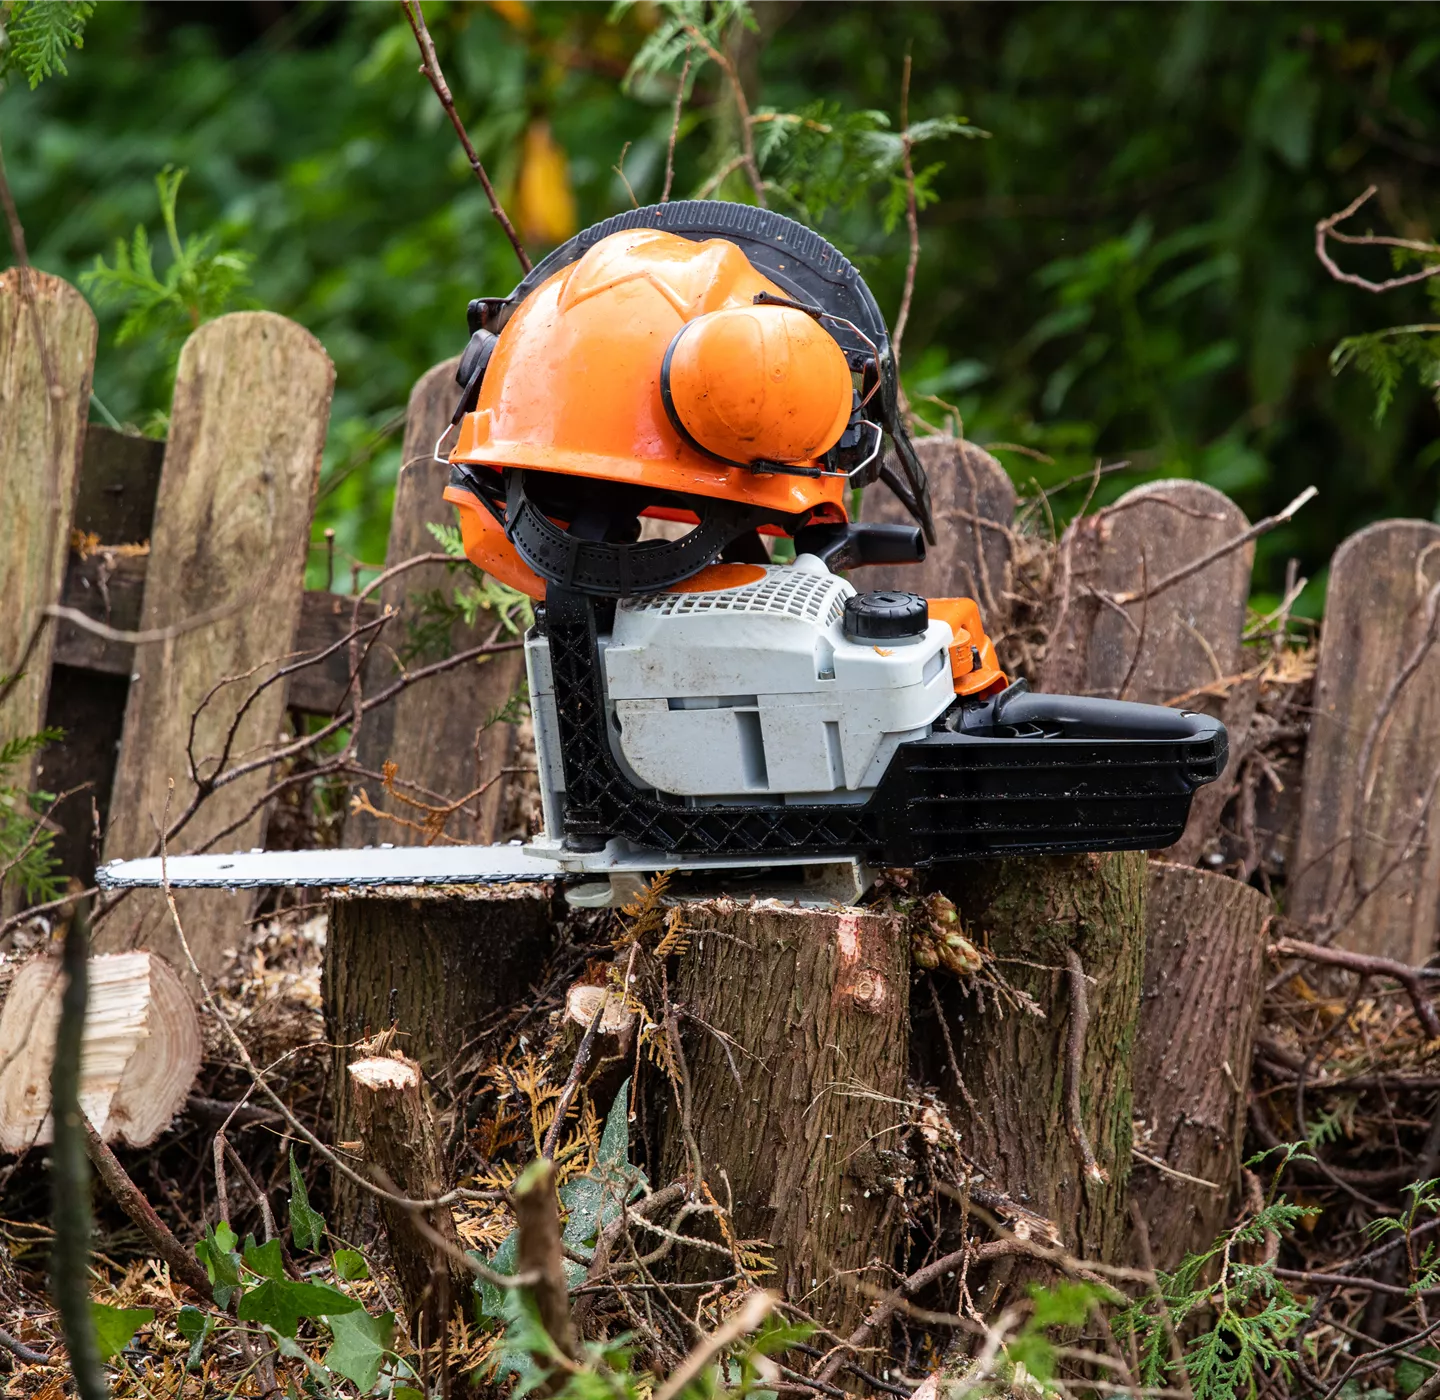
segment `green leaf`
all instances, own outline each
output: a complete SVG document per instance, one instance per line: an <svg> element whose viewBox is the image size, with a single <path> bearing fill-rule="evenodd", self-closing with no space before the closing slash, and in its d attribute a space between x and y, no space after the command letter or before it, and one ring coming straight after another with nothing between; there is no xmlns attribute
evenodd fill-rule
<svg viewBox="0 0 1440 1400"><path fill-rule="evenodd" d="M62 56L68 47L83 48L83 32L86 21L95 8L95 0L18 0L9 10L7 29L7 50L0 64L0 71L12 66L19 68L25 75L32 91L45 78L55 74L68 75Z"/></svg>
<svg viewBox="0 0 1440 1400"><path fill-rule="evenodd" d="M244 1264L250 1271L266 1279L279 1280L285 1277L281 1243L279 1239L273 1239L262 1245L257 1245L252 1237L247 1237L244 1250Z"/></svg>
<svg viewBox="0 0 1440 1400"><path fill-rule="evenodd" d="M396 1386L390 1394L387 1400L424 1400L424 1396L416 1389L406 1386Z"/></svg>
<svg viewBox="0 0 1440 1400"><path fill-rule="evenodd" d="M336 1277L342 1281L363 1280L369 1278L370 1274L367 1261L359 1251L341 1248L334 1252L333 1261Z"/></svg>
<svg viewBox="0 0 1440 1400"><path fill-rule="evenodd" d="M222 1309L228 1308L233 1297L241 1291L239 1254L235 1251L236 1237L228 1223L222 1221L218 1226L210 1227L195 1247L196 1255L205 1267L213 1289L214 1302Z"/></svg>
<svg viewBox="0 0 1440 1400"><path fill-rule="evenodd" d="M1422 1385L1436 1371L1418 1361L1403 1357L1394 1367L1394 1380L1397 1392L1402 1396L1408 1396ZM1440 1362L1440 1348L1425 1346L1415 1352L1416 1356L1425 1360Z"/></svg>
<svg viewBox="0 0 1440 1400"><path fill-rule="evenodd" d="M204 1344L215 1327L215 1318L188 1304L180 1309L176 1325L183 1338L191 1343L185 1369L190 1372L199 1366Z"/></svg>
<svg viewBox="0 0 1440 1400"><path fill-rule="evenodd" d="M264 1283L246 1293L240 1302L237 1315L241 1321L254 1321L273 1328L281 1336L294 1337L300 1318L333 1317L361 1310L361 1303L330 1285L311 1282L298 1282L285 1279L267 1279Z"/></svg>
<svg viewBox="0 0 1440 1400"><path fill-rule="evenodd" d="M362 1310L333 1317L329 1322L334 1341L325 1354L324 1365L353 1382L363 1394L375 1385L384 1357L392 1348L395 1329L395 1314L389 1311L375 1318Z"/></svg>
<svg viewBox="0 0 1440 1400"><path fill-rule="evenodd" d="M289 1171L292 1190L289 1203L289 1220L292 1238L296 1249L308 1252L319 1252L324 1248L325 1224L323 1217L311 1207L305 1183L297 1165L292 1146L289 1156Z"/></svg>
<svg viewBox="0 0 1440 1400"><path fill-rule="evenodd" d="M123 1309L92 1301L90 1305L101 1361L107 1361L127 1347L139 1327L153 1322L155 1314L152 1308Z"/></svg>

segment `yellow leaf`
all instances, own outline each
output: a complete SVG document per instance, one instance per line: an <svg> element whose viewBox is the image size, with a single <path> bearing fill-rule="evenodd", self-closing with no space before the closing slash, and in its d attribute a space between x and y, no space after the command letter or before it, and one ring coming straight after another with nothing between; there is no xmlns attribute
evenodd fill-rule
<svg viewBox="0 0 1440 1400"><path fill-rule="evenodd" d="M513 28L521 32L527 32L531 27L533 20L529 4L522 0L490 0L490 7Z"/></svg>
<svg viewBox="0 0 1440 1400"><path fill-rule="evenodd" d="M577 231L577 215L565 152L554 140L547 121L538 117L529 125L524 136L521 167L518 185L517 218L523 239L546 245L556 245L571 237Z"/></svg>

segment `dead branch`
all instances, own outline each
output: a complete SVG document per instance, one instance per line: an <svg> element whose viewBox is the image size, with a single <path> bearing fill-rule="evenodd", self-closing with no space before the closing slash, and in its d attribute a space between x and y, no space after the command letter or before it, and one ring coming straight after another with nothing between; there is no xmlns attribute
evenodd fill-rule
<svg viewBox="0 0 1440 1400"><path fill-rule="evenodd" d="M685 34L723 71L737 108L742 154L727 167L727 171L744 166L757 203L760 207L768 207L764 186L755 152L752 127L753 123L748 102L741 80L731 60L712 45L699 28L693 25L686 25Z"/></svg>
<svg viewBox="0 0 1440 1400"><path fill-rule="evenodd" d="M529 1289L542 1325L560 1358L574 1362L580 1358L580 1344L569 1309L553 1163L543 1157L533 1162L516 1181L512 1194L518 1234L517 1267L521 1272L533 1274L536 1280ZM551 1365L556 1358L541 1354L533 1358L542 1369Z"/></svg>
<svg viewBox="0 0 1440 1400"><path fill-rule="evenodd" d="M1244 532L1171 573L1141 592L1126 592L1113 595L1113 601L1122 606L1127 606L1146 597L1153 597L1201 571L1216 561L1289 520L1319 492L1313 485L1306 489L1281 511L1256 523Z"/></svg>
<svg viewBox="0 0 1440 1400"><path fill-rule="evenodd" d="M908 119L908 106L912 67L912 55L907 45L903 66L900 109L902 159L906 190L906 217L909 240L909 250L901 300L891 339L893 359L898 371L902 340L910 315L920 251L917 199L912 157L912 144Z"/></svg>
<svg viewBox="0 0 1440 1400"><path fill-rule="evenodd" d="M555 1108L554 1118L543 1140L541 1154L546 1161L552 1160L563 1128L564 1119L588 1063L597 1032L606 1010L607 997L601 996L579 1047L573 1064Z"/></svg>
<svg viewBox="0 0 1440 1400"><path fill-rule="evenodd" d="M772 1293L757 1290L749 1294L731 1316L719 1327L705 1336L655 1393L653 1400L673 1400L724 1350L760 1326L778 1301Z"/></svg>
<svg viewBox="0 0 1440 1400"><path fill-rule="evenodd" d="M63 945L63 967L67 978L56 1035L50 1087L54 1134L51 1152L53 1243L50 1285L57 1309L79 1400L107 1400L108 1392L100 1360L88 1289L91 1255L92 1217L83 1123L87 1122L79 1102L83 1034L87 1009L90 926L87 909L81 905L70 922Z"/></svg>
<svg viewBox="0 0 1440 1400"><path fill-rule="evenodd" d="M426 77L450 120L472 169L482 186L493 214L509 241L525 273L531 272L532 263L515 229L503 208L455 107L454 100L441 69L432 40L425 22L420 0L402 0L402 5L422 56L421 73Z"/></svg>
<svg viewBox="0 0 1440 1400"><path fill-rule="evenodd" d="M1425 971L1388 958L1362 954L1286 937L1282 937L1270 946L1271 955L1279 957L1297 957L1304 960L1342 968L1366 976L1379 976L1394 979L1404 988L1428 1037L1433 1040L1440 1037L1440 1019L1424 990L1422 976Z"/></svg>
<svg viewBox="0 0 1440 1400"><path fill-rule="evenodd" d="M1078 952L1071 946L1065 951L1070 1001L1065 1076L1068 1127L1087 1180L1101 1183L1107 1179L1105 1171L1098 1164L1084 1127L1080 1091L1083 1069L1085 1038L1089 1017L1084 968Z"/></svg>
<svg viewBox="0 0 1440 1400"><path fill-rule="evenodd" d="M82 1114L86 1153L115 1201L143 1234L160 1259L169 1267L172 1278L208 1301L212 1290L207 1274L192 1251L185 1248L155 1211L145 1196L87 1118Z"/></svg>
<svg viewBox="0 0 1440 1400"><path fill-rule="evenodd" d="M1440 274L1440 261L1414 272L1378 282L1344 271L1334 262L1327 245L1327 239L1354 246L1390 247L1440 257L1440 245L1373 234L1351 235L1340 233L1338 225L1354 215L1378 190L1373 184L1342 210L1317 221L1315 233L1315 250L1317 258L1330 276L1336 281L1355 286L1372 293L1381 293L1425 280Z"/></svg>
<svg viewBox="0 0 1440 1400"><path fill-rule="evenodd" d="M664 182L660 201L662 204L668 202L673 180L675 150L682 113L685 89L691 65L691 47L687 46L684 62L677 89L672 120L668 142Z"/></svg>

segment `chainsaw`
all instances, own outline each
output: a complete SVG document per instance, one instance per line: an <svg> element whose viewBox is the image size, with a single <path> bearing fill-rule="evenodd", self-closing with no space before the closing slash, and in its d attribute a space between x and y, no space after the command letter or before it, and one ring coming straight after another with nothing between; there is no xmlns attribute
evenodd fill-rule
<svg viewBox="0 0 1440 1400"><path fill-rule="evenodd" d="M855 899L883 867L927 868L979 856L1162 848L1180 838L1196 788L1221 776L1228 752L1224 725L1202 713L1102 699L1038 694L1004 675L974 600L861 589L847 577L869 565L920 562L936 539L925 472L903 425L891 339L874 298L853 264L816 232L771 211L717 201L681 201L632 210L583 231L535 266L508 297L471 301L458 407L441 441L466 556L481 570L536 600L524 646L544 830L527 843L185 855L113 862L97 873L102 887L465 885L565 879L576 903L601 903L659 870L810 899ZM894 492L911 524L857 523L850 514L859 487Z"/></svg>

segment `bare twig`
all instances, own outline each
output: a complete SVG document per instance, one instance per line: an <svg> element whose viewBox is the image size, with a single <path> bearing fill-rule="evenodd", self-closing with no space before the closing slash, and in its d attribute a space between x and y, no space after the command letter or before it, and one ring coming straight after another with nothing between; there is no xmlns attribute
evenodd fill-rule
<svg viewBox="0 0 1440 1400"><path fill-rule="evenodd" d="M172 1278L208 1301L212 1289L206 1272L193 1252L185 1248L155 1211L148 1200L87 1118L82 1115L86 1151L98 1174L119 1206L143 1234L160 1259L169 1267Z"/></svg>
<svg viewBox="0 0 1440 1400"><path fill-rule="evenodd" d="M1066 954L1069 1000L1065 1086L1069 1132L1082 1165L1085 1178L1091 1182L1104 1182L1108 1177L1097 1161L1084 1126L1080 1090L1089 1013L1083 964L1077 950L1068 946Z"/></svg>
<svg viewBox="0 0 1440 1400"><path fill-rule="evenodd" d="M1178 569L1140 592L1126 592L1113 595L1113 601L1123 607L1147 597L1153 597L1201 571L1216 561L1289 520L1306 504L1318 494L1317 487L1309 486L1281 511L1256 523L1244 532Z"/></svg>
<svg viewBox="0 0 1440 1400"><path fill-rule="evenodd" d="M701 1341L655 1392L652 1400L674 1400L724 1350L761 1325L777 1302L774 1294L758 1290L750 1293L736 1310L720 1327L702 1337Z"/></svg>
<svg viewBox="0 0 1440 1400"><path fill-rule="evenodd" d="M22 1343L7 1331L0 1329L0 1345L13 1354L22 1362L35 1365L48 1365L53 1364L49 1353L35 1350Z"/></svg>
<svg viewBox="0 0 1440 1400"><path fill-rule="evenodd" d="M920 251L917 198L912 158L912 146L908 117L908 106L912 67L912 54L907 46L903 67L900 110L902 158L906 189L906 216L909 241L909 249L901 301L891 339L892 355L897 371L901 361L901 345L910 314Z"/></svg>
<svg viewBox="0 0 1440 1400"><path fill-rule="evenodd" d="M692 47L688 45L677 89L668 143L664 182L660 202L668 202L673 181L675 152L682 112L686 84L690 70Z"/></svg>
<svg viewBox="0 0 1440 1400"><path fill-rule="evenodd" d="M1395 960L1315 944L1282 936L1271 948L1272 954L1283 957L1293 957L1338 967L1367 976L1387 977L1399 982L1409 997L1428 1038L1440 1038L1440 1019L1424 990L1421 970Z"/></svg>
<svg viewBox="0 0 1440 1400"><path fill-rule="evenodd" d="M741 144L741 155L727 167L726 172L744 166L757 203L761 207L767 207L767 200L754 145L750 108L742 83L732 61L712 44L698 27L688 24L684 30L693 43L703 51L722 71L730 88L737 110Z"/></svg>
<svg viewBox="0 0 1440 1400"><path fill-rule="evenodd" d="M536 1277L529 1290L543 1327L560 1358L576 1362L582 1352L570 1313L561 1242L561 1229L553 1163L541 1157L522 1173L512 1191L518 1238L516 1261L519 1269ZM534 1359L544 1369L554 1358L541 1354Z"/></svg>
<svg viewBox="0 0 1440 1400"><path fill-rule="evenodd" d="M1338 225L1352 216L1378 191L1373 184L1342 210L1316 222L1315 250L1318 260L1334 280L1358 287L1372 293L1381 293L1440 275L1440 261L1416 271L1377 282L1342 270L1333 260L1327 246L1327 239L1354 246L1390 247L1440 257L1440 245L1379 235L1349 235L1339 232Z"/></svg>
<svg viewBox="0 0 1440 1400"><path fill-rule="evenodd" d="M545 1160L552 1160L563 1126L564 1119L589 1061L595 1037L607 1004L606 998L601 997L578 1049L571 1069L556 1106L554 1118L543 1140L541 1155Z"/></svg>
<svg viewBox="0 0 1440 1400"><path fill-rule="evenodd" d="M89 916L83 903L70 922L64 942L62 960L67 982L62 995L50 1084L53 1125L51 1160L54 1235L50 1287L59 1312L70 1365L80 1400L106 1400L108 1390L101 1365L88 1291L92 1224L83 1114L79 1100L82 1047L88 995Z"/></svg>
<svg viewBox="0 0 1440 1400"><path fill-rule="evenodd" d="M493 214L505 233L525 273L531 272L532 263L515 229L503 208L455 107L453 97L443 75L419 0L400 0L422 56L421 72L430 83L456 132L473 171L482 185Z"/></svg>

